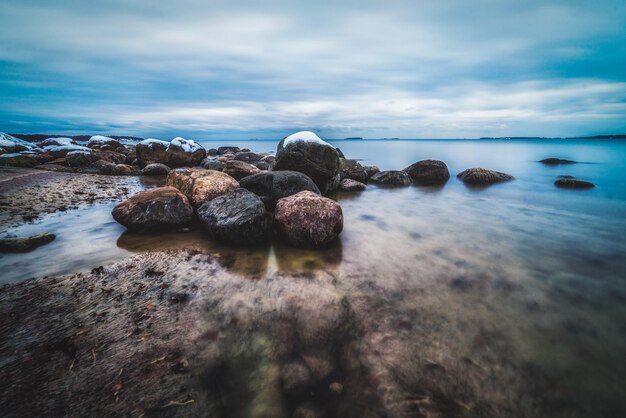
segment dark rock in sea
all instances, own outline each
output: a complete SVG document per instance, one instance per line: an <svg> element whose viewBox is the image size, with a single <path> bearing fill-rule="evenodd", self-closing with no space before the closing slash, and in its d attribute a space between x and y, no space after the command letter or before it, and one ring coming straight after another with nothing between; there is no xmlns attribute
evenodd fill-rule
<svg viewBox="0 0 626 418"><path fill-rule="evenodd" d="M239 183L233 178L225 173L213 170L209 170L201 168L178 168L169 172L167 179L166 184L177 188L186 195L194 207L198 207L207 201L224 194L239 187Z"/></svg>
<svg viewBox="0 0 626 418"><path fill-rule="evenodd" d="M41 234L23 238L8 238L0 239L0 252L29 252L42 245L52 242L56 238L55 234L49 233Z"/></svg>
<svg viewBox="0 0 626 418"><path fill-rule="evenodd" d="M140 166L144 166L151 163L167 163L167 158L166 151L169 145L169 142L153 139L147 139L136 144L136 156Z"/></svg>
<svg viewBox="0 0 626 418"><path fill-rule="evenodd" d="M274 170L289 170L302 172L312 179L322 193L327 193L337 189L339 182L339 155L333 146L323 141L314 133L305 131L294 134L287 137L280 141L277 148L276 158L273 166Z"/></svg>
<svg viewBox="0 0 626 418"><path fill-rule="evenodd" d="M366 183L369 179L369 176L365 168L358 161L350 159L346 159L342 158L340 161L340 176L341 180L346 179L352 179L362 183Z"/></svg>
<svg viewBox="0 0 626 418"><path fill-rule="evenodd" d="M381 172L380 171L379 167L375 165L363 165L364 170L365 170L368 177L369 178L370 178L377 173Z"/></svg>
<svg viewBox="0 0 626 418"><path fill-rule="evenodd" d="M569 164L573 164L577 162L575 161L570 160L555 158L548 158L538 161L546 165L556 165Z"/></svg>
<svg viewBox="0 0 626 418"><path fill-rule="evenodd" d="M340 190L346 192L362 191L366 189L366 184L360 182L352 179L346 178L341 181L340 186Z"/></svg>
<svg viewBox="0 0 626 418"><path fill-rule="evenodd" d="M556 187L561 188L582 190L591 189L596 186L592 183L587 181L579 180L572 176L558 176L554 183Z"/></svg>
<svg viewBox="0 0 626 418"><path fill-rule="evenodd" d="M166 157L167 159L166 164L171 167L191 167L199 165L202 160L206 157L206 150L194 141L178 137L171 141L166 151Z"/></svg>
<svg viewBox="0 0 626 418"><path fill-rule="evenodd" d="M115 175L124 176L129 176L135 174L135 171L133 167L129 165L125 164L118 164L113 167L111 174Z"/></svg>
<svg viewBox="0 0 626 418"><path fill-rule="evenodd" d="M246 163L242 161L234 160L230 160L224 163L223 172L231 176L237 180L241 180L245 177L260 173L262 171L255 166L251 164Z"/></svg>
<svg viewBox="0 0 626 418"><path fill-rule="evenodd" d="M220 155L227 154L234 154L241 151L239 147L233 146L222 146L217 149L217 153Z"/></svg>
<svg viewBox="0 0 626 418"><path fill-rule="evenodd" d="M117 205L112 212L113 218L128 229L140 232L155 232L180 228L190 223L193 216L193 209L186 196L174 187L165 186L138 193Z"/></svg>
<svg viewBox="0 0 626 418"><path fill-rule="evenodd" d="M241 187L245 188L259 196L269 211L274 210L277 201L283 197L287 197L306 190L319 194L320 192L316 185L309 177L302 173L293 171L274 171L260 173L243 178L240 182Z"/></svg>
<svg viewBox="0 0 626 418"><path fill-rule="evenodd" d="M240 153L236 153L234 159L240 161L246 162L247 163L254 164L262 159L262 155L252 152L238 152Z"/></svg>
<svg viewBox="0 0 626 418"><path fill-rule="evenodd" d="M482 168L469 168L457 174L457 177L466 184L477 186L485 186L501 182L504 182L514 180L514 177L508 174Z"/></svg>
<svg viewBox="0 0 626 418"><path fill-rule="evenodd" d="M84 167L90 165L98 159L96 155L92 152L84 151L72 151L67 154L65 158L66 162L69 167Z"/></svg>
<svg viewBox="0 0 626 418"><path fill-rule="evenodd" d="M336 202L310 191L304 191L277 201L274 217L278 230L283 238L292 245L299 247L306 247L319 248L327 245L336 239L343 229L343 214L340 205Z"/></svg>
<svg viewBox="0 0 626 418"><path fill-rule="evenodd" d="M12 153L0 155L0 166L9 166L30 168L35 167L41 163L32 155L28 154Z"/></svg>
<svg viewBox="0 0 626 418"><path fill-rule="evenodd" d="M86 146L93 149L98 149L112 151L120 151L124 149L124 145L117 140L106 136L97 135L91 137L87 143Z"/></svg>
<svg viewBox="0 0 626 418"><path fill-rule="evenodd" d="M205 159L201 164L202 168L218 171L222 171L225 165L221 162L216 160L211 160Z"/></svg>
<svg viewBox="0 0 626 418"><path fill-rule="evenodd" d="M210 236L216 239L236 245L254 245L268 241L271 234L272 224L271 215L267 211L261 199L253 193L245 189L238 188L204 203L197 211L197 216Z"/></svg>
<svg viewBox="0 0 626 418"><path fill-rule="evenodd" d="M411 165L402 170L410 176L414 184L424 186L430 186L441 185L447 182L450 178L450 174L447 166L444 162L437 160L422 160Z"/></svg>
<svg viewBox="0 0 626 418"><path fill-rule="evenodd" d="M170 172L171 168L165 164L157 163L152 163L145 166L141 171L141 175L146 176L161 176L166 175Z"/></svg>
<svg viewBox="0 0 626 418"><path fill-rule="evenodd" d="M411 184L411 180L408 174L403 171L399 171L391 170L389 171L382 171L375 174L370 178L370 181L377 184L388 186L406 186Z"/></svg>

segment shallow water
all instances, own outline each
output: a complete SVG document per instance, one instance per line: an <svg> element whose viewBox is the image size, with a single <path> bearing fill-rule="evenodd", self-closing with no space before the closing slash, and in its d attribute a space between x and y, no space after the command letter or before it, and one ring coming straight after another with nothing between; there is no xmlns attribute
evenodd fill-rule
<svg viewBox="0 0 626 418"><path fill-rule="evenodd" d="M345 214L344 230L338 243L325 251L295 250L278 243L250 250L229 248L210 241L201 231L144 236L128 233L109 216L113 204L91 206L47 216L35 224L23 226L19 233L56 232L57 240L28 254L0 255L3 283L42 275L65 274L88 269L143 250L192 247L220 253L223 266L238 277L262 280L281 272L296 273L323 271L338 279L338 285L360 316L384 318L402 324L403 339L436 364L453 364L451 359L470 358L483 370L497 365L499 384L508 376L507 386L521 385L530 399L515 400L530 414L546 411L559 416L617 416L626 412L626 303L626 170L626 143L594 141L336 141L346 156L378 164L381 169L399 169L422 158L444 159L454 177L442 188L413 187L393 189L370 186L361 194L340 193L335 195ZM517 180L483 189L468 189L453 174L474 165L512 173ZM589 191L557 190L551 182L562 173L597 183L597 188ZM402 332L381 323L381 329L370 333L370 344L384 346ZM584 162L576 165L546 167L535 161L551 156ZM275 142L250 141L234 144L257 151L271 151ZM390 361L383 352L375 361L394 369L397 354ZM207 148L234 142L204 143Z"/></svg>

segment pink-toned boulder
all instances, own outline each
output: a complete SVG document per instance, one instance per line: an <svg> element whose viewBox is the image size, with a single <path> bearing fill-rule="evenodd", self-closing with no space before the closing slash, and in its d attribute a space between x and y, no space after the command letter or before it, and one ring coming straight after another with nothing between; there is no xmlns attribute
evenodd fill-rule
<svg viewBox="0 0 626 418"><path fill-rule="evenodd" d="M166 185L175 187L188 197L189 201L197 208L205 202L213 199L239 187L239 183L229 175L219 171L211 170L200 168L179 168L170 171L167 178Z"/></svg>

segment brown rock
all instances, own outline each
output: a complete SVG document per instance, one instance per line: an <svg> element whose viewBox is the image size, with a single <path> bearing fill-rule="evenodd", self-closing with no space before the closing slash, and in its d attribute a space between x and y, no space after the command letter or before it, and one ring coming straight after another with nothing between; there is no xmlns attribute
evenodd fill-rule
<svg viewBox="0 0 626 418"><path fill-rule="evenodd" d="M167 178L166 184L175 187L188 197L189 201L196 207L200 206L205 202L239 187L239 183L232 177L222 172L195 167L193 168L178 168L170 171Z"/></svg>
<svg viewBox="0 0 626 418"><path fill-rule="evenodd" d="M361 191L365 190L367 186L365 184L358 181L352 179L346 178L341 181L340 186L340 190L343 191L348 192L357 191Z"/></svg>
<svg viewBox="0 0 626 418"><path fill-rule="evenodd" d="M260 173L262 171L254 165L242 161L234 160L229 160L224 163L224 167L223 172L231 176L237 180L240 180L248 176Z"/></svg>
<svg viewBox="0 0 626 418"><path fill-rule="evenodd" d="M458 173L457 177L465 183L469 185L484 186L501 182L509 181L514 179L514 177L508 174L482 168L471 168Z"/></svg>

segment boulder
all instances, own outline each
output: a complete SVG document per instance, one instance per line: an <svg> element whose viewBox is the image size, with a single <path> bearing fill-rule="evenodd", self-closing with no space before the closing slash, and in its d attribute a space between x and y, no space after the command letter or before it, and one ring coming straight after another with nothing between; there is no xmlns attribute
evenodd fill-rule
<svg viewBox="0 0 626 418"><path fill-rule="evenodd" d="M290 244L299 247L306 247L319 248L327 245L336 239L343 229L343 214L340 205L336 202L310 191L304 191L278 200L274 214L275 224L281 236Z"/></svg>
<svg viewBox="0 0 626 418"><path fill-rule="evenodd" d="M352 179L346 178L341 181L340 186L340 190L346 192L362 191L366 189L366 184L360 182Z"/></svg>
<svg viewBox="0 0 626 418"><path fill-rule="evenodd" d="M364 165L363 167L365 170L368 177L369 178L373 177L372 176L380 171L379 167L375 165Z"/></svg>
<svg viewBox="0 0 626 418"><path fill-rule="evenodd" d="M293 195L302 191L310 191L316 194L320 194L320 191L313 181L303 173L292 171L274 171L260 173L243 178L240 182L240 186L254 193L261 198L268 210L274 210L276 203L279 199Z"/></svg>
<svg viewBox="0 0 626 418"><path fill-rule="evenodd" d="M41 142L39 144L40 147L51 146L59 146L72 145L76 145L73 139L66 137L50 137L52 138L48 138Z"/></svg>
<svg viewBox="0 0 626 418"><path fill-rule="evenodd" d="M387 186L406 186L411 184L411 180L408 174L403 171L399 171L391 170L389 171L382 171L375 174L370 178L370 181L377 184Z"/></svg>
<svg viewBox="0 0 626 418"><path fill-rule="evenodd" d="M40 150L35 144L20 139L12 136L5 133L0 132L0 147L7 153L17 153L21 151L34 150Z"/></svg>
<svg viewBox="0 0 626 418"><path fill-rule="evenodd" d="M595 187L593 183L583 180L579 180L572 176L558 176L554 183L556 187L561 188L582 190L591 189Z"/></svg>
<svg viewBox="0 0 626 418"><path fill-rule="evenodd" d="M245 162L250 164L254 164L260 161L261 161L262 157L261 155L253 152L240 152L235 154L234 159L236 160Z"/></svg>
<svg viewBox="0 0 626 418"><path fill-rule="evenodd" d="M479 186L483 186L514 180L514 177L508 174L482 168L469 168L457 174L457 178L463 181L465 184Z"/></svg>
<svg viewBox="0 0 626 418"><path fill-rule="evenodd" d="M175 229L185 226L192 220L193 210L186 196L174 187L165 186L137 193L119 204L113 209L112 214L115 220L129 229L141 232L152 232Z"/></svg>
<svg viewBox="0 0 626 418"><path fill-rule="evenodd" d="M100 135L95 135L90 138L87 143L86 146L93 149L99 149L113 151L119 151L125 149L124 145L117 140L112 138Z"/></svg>
<svg viewBox="0 0 626 418"><path fill-rule="evenodd" d="M110 162L114 164L122 164L127 160L127 156L123 153L115 151L106 150L98 149L93 149L93 153L97 156L98 159Z"/></svg>
<svg viewBox="0 0 626 418"><path fill-rule="evenodd" d="M209 235L214 238L235 245L254 245L267 241L271 235L272 223L271 217L260 198L246 189L238 188L204 203L197 211L197 216Z"/></svg>
<svg viewBox="0 0 626 418"><path fill-rule="evenodd" d="M202 168L218 171L222 171L225 165L221 162L216 160L211 160L205 159L201 164Z"/></svg>
<svg viewBox="0 0 626 418"><path fill-rule="evenodd" d="M242 161L234 160L228 160L224 164L223 172L229 175L238 180L240 180L245 177L260 173L262 171L255 166L251 164L246 163Z"/></svg>
<svg viewBox="0 0 626 418"><path fill-rule="evenodd" d="M29 252L42 245L52 242L56 238L55 234L49 233L41 234L23 238L8 238L0 239L0 252Z"/></svg>
<svg viewBox="0 0 626 418"><path fill-rule="evenodd" d="M146 176L158 176L167 175L171 169L170 167L164 164L158 163L152 163L145 166L141 171L141 175Z"/></svg>
<svg viewBox="0 0 626 418"><path fill-rule="evenodd" d="M134 169L132 166L125 164L118 164L113 167L111 174L116 175L122 176L126 176L133 175L134 173Z"/></svg>
<svg viewBox="0 0 626 418"><path fill-rule="evenodd" d="M538 161L546 165L556 165L569 164L573 164L577 162L575 161L569 160L556 158L550 157L552 158L548 158Z"/></svg>
<svg viewBox="0 0 626 418"><path fill-rule="evenodd" d="M169 145L168 142L155 139L146 139L136 144L136 157L140 166L144 166L151 163L160 163L164 164L167 163L167 158L166 151Z"/></svg>
<svg viewBox="0 0 626 418"><path fill-rule="evenodd" d="M31 168L36 166L40 164L40 161L32 155L28 154L16 153L9 153L0 155L0 166L9 166Z"/></svg>
<svg viewBox="0 0 626 418"><path fill-rule="evenodd" d="M89 167L85 170L79 170L80 172L91 173L107 174L108 175L113 173L113 169L117 165L109 161L101 160L97 160Z"/></svg>
<svg viewBox="0 0 626 418"><path fill-rule="evenodd" d="M339 170L340 164L339 155L333 146L320 139L314 132L302 131L291 135L281 140L278 146L275 160L273 166L274 170L289 170L301 172L305 174L312 179L322 193L327 193L337 189L339 182Z"/></svg>
<svg viewBox="0 0 626 418"><path fill-rule="evenodd" d="M69 167L84 167L89 165L98 159L97 158L96 155L91 152L85 151L72 151L67 154L65 158L66 162Z"/></svg>
<svg viewBox="0 0 626 418"><path fill-rule="evenodd" d="M433 186L445 184L450 179L450 174L447 166L444 162L437 160L422 160L411 165L402 170L410 176L414 184L424 186Z"/></svg>
<svg viewBox="0 0 626 418"><path fill-rule="evenodd" d="M206 157L206 151L203 147L192 140L188 140L180 137L177 137L171 141L166 151L167 159L167 164L171 167L181 167L186 166L191 167L199 165L202 160Z"/></svg>
<svg viewBox="0 0 626 418"><path fill-rule="evenodd" d="M239 183L233 178L222 172L200 168L177 168L169 172L167 179L166 184L177 188L188 197L189 201L196 207L200 206L206 201L239 187ZM205 178L207 180L199 180Z"/></svg>
<svg viewBox="0 0 626 418"><path fill-rule="evenodd" d="M212 148L208 150L207 153L210 156L217 156L218 154L218 150L214 148Z"/></svg>
<svg viewBox="0 0 626 418"><path fill-rule="evenodd" d="M59 158L64 157L70 152L74 151L78 151L91 152L90 148L78 145L53 145L44 147L44 151L51 155L55 158Z"/></svg>
<svg viewBox="0 0 626 418"><path fill-rule="evenodd" d="M340 161L340 176L341 180L348 179L352 179L358 182L364 183L368 181L370 177L364 167L356 160L350 159L346 159L342 158Z"/></svg>
<svg viewBox="0 0 626 418"><path fill-rule="evenodd" d="M217 154L221 155L226 154L234 154L241 151L239 147L233 146L221 146L223 147L218 147L217 152Z"/></svg>

